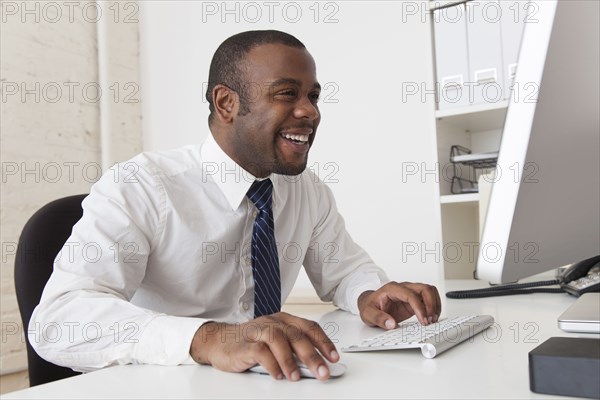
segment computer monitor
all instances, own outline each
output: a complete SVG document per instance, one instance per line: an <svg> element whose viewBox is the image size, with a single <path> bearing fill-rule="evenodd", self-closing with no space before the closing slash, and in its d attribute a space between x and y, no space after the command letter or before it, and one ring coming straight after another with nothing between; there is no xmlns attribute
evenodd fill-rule
<svg viewBox="0 0 600 400"><path fill-rule="evenodd" d="M495 283L507 283L595 256L600 254L600 161L599 86L600 13L598 1L541 0L536 2L524 31L515 83L507 113L499 151L497 173L492 187L478 255L476 278ZM537 89L537 101L526 97L524 93L532 93L532 87Z"/></svg>

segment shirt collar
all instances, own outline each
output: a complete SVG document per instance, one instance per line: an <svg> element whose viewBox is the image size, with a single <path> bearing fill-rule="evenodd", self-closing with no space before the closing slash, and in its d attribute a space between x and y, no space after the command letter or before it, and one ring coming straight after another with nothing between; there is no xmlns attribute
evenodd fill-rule
<svg viewBox="0 0 600 400"><path fill-rule="evenodd" d="M246 196L250 187L255 180L260 180L244 169L240 166L226 154L215 140L212 134L209 134L201 149L201 154L204 172L211 177L225 197L233 210L237 210ZM272 174L268 177L272 180L275 193L277 188L276 179L277 175Z"/></svg>

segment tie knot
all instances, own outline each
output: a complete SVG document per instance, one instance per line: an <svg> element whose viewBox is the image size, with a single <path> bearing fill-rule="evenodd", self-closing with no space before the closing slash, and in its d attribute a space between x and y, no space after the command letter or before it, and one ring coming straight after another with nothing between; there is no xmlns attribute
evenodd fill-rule
<svg viewBox="0 0 600 400"><path fill-rule="evenodd" d="M256 206L261 211L270 209L272 201L272 192L273 188L272 183L270 179L266 179L259 181L255 181L251 186L247 194L248 197Z"/></svg>

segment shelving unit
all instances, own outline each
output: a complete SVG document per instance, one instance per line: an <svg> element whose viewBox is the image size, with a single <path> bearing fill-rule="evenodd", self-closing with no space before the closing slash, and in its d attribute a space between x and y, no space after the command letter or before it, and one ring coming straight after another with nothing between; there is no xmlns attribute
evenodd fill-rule
<svg viewBox="0 0 600 400"><path fill-rule="evenodd" d="M501 107L493 107L483 110L478 109L460 114L456 114L436 119L436 123L438 147L438 160L440 167L440 200L442 223L443 251L445 278L450 279L459 279L472 278L476 263L481 221L479 206L480 193L458 194L451 194L452 166L449 160L451 146L457 144L468 148L475 152L486 152L498 150L506 109L506 104ZM465 167L464 173L471 179L477 181L479 174L471 167ZM489 171L484 169L481 173Z"/></svg>
<svg viewBox="0 0 600 400"><path fill-rule="evenodd" d="M455 172L457 165L450 162L450 153L452 146L457 145L468 148L474 153L498 152L503 127L509 102L504 91L498 101L478 102L470 97L468 102L440 105L435 113L437 137L437 146L442 224L444 269L446 278L464 279L473 277L480 237L480 224L485 215L485 210L479 211L480 193L452 194L451 183L455 173L471 181L477 181L479 176L494 170L458 164L461 169ZM508 77L516 64L486 65L488 61L493 64L487 57L498 58L496 53L490 53L488 49L501 48L501 63L515 63L517 52L510 43L520 40L520 35L508 21L502 21L503 33L496 32L480 18L468 12L486 7L484 3L494 0L481 0L469 11L469 0L430 0L429 7L432 22L435 80L441 88L442 82L479 82L484 85L485 79L478 81L476 77L490 68L496 68L498 85L510 86L502 77ZM465 17L463 21L454 21L450 24L439 23L433 14L434 10L447 11L441 9L461 6ZM468 71L457 70L460 64L455 57L468 57ZM456 48L448 52L447 47L456 44L448 35L454 35L465 42L458 43ZM438 57L450 57L450 61L440 67ZM474 55L485 54L484 58L473 59ZM503 8L508 17L513 9ZM464 30L456 30L460 23L464 23ZM500 2L498 7L510 7ZM447 13L454 16L459 13ZM470 29L479 31L475 34Z"/></svg>

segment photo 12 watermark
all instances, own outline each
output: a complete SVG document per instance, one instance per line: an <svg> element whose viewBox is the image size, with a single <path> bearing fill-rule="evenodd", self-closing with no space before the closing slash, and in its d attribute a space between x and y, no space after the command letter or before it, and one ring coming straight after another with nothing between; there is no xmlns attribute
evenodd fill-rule
<svg viewBox="0 0 600 400"><path fill-rule="evenodd" d="M312 241L304 245L295 241L285 242L276 241L277 252L282 263L293 264L298 265L309 261L316 264L321 263L325 265L337 264L342 261L337 257L340 249L339 244L334 241L328 241L324 242ZM209 241L202 242L200 247L201 253L200 257L203 263L214 262L219 263L223 263L231 261L247 266L251 265L252 244L250 241L244 242L220 242Z"/></svg>
<svg viewBox="0 0 600 400"><path fill-rule="evenodd" d="M230 23L281 23L296 24L302 22L312 22L316 24L335 24L340 22L340 3L329 1L325 2L319 1L301 1L297 2L291 1L265 1L261 2L249 1L223 1L219 2L203 1L201 5L201 23L211 22Z"/></svg>
<svg viewBox="0 0 600 400"><path fill-rule="evenodd" d="M97 82L75 82L69 81L55 82L8 81L4 80L0 82L0 98L3 104L19 102L22 103L47 103L52 104L61 102L74 103L87 103L94 104L100 102L103 96L108 96L113 103L140 103L140 91L139 84L135 82L113 82L103 90L101 85Z"/></svg>
<svg viewBox="0 0 600 400"><path fill-rule="evenodd" d="M480 177L486 183L496 183L502 180L508 180L513 183L532 184L536 184L541 182L541 166L537 162L529 161L524 163L514 162L507 165L497 164L493 167L478 169L471 166L448 162L444 163L432 162L403 161L400 166L400 182L404 184L417 182L425 184L431 182L438 183L443 182L452 183L454 176L473 181L477 181Z"/></svg>
<svg viewBox="0 0 600 400"><path fill-rule="evenodd" d="M433 243L405 241L393 246L400 249L400 260L403 264L414 262L426 263L429 262L439 263L443 260L445 263L456 264L474 264L479 258L489 263L498 263L504 260L511 260L517 263L539 263L537 256L540 251L540 247L538 243L532 240L525 242L515 242L509 243L505 246L495 242L461 241L433 242Z"/></svg>
<svg viewBox="0 0 600 400"><path fill-rule="evenodd" d="M23 184L32 183L48 183L52 184L61 183L68 183L70 184L78 182L95 183L106 173L110 175L114 183L138 183L138 174L141 168L139 164L133 161L129 161L116 164L105 172L99 162L85 162L73 161L53 162L55 161L45 162L30 161L26 162L5 161L1 163L1 180L3 184L10 183L19 183Z"/></svg>
<svg viewBox="0 0 600 400"><path fill-rule="evenodd" d="M0 22L5 23L17 22L22 23L74 23L83 21L96 24L106 17L115 23L139 23L139 2L131 1L36 1L26 0L28 1L0 1Z"/></svg>
<svg viewBox="0 0 600 400"><path fill-rule="evenodd" d="M464 102L471 104L475 103L478 99L478 95L481 95L481 102L488 104L497 104L509 98L515 103L537 103L539 91L539 84L534 82L528 82L524 83L514 82L507 88L497 82L462 82L461 78L460 83L450 82L443 85L437 82L430 86L425 82L412 82L404 81L401 85L401 100L404 104L412 102L426 103L430 101L437 103L444 102L450 104L461 104Z"/></svg>
<svg viewBox="0 0 600 400"><path fill-rule="evenodd" d="M270 101L274 101L278 94L275 86L273 86L273 82L244 82L240 88L234 89L246 103L255 103L263 97L267 97ZM318 98L313 101L324 104L336 104L340 102L338 95L340 91L340 85L336 82L326 82L319 86ZM208 86L208 82L202 82L202 92L207 94ZM204 96L201 101L207 105L208 101ZM286 95L290 97L291 93L287 93L287 87L286 89Z"/></svg>
<svg viewBox="0 0 600 400"><path fill-rule="evenodd" d="M64 321L60 322L50 322L42 324L38 322L33 323L23 331L21 324L14 322L2 322L2 333L1 342L4 344L9 342L12 337L19 337L23 343L25 334L31 343L53 343L64 342L72 344L91 343L96 343L102 340L118 344L123 343L135 344L139 342L138 336L140 332L140 326L135 322L115 322L109 325L103 324L93 321L84 322L74 321Z"/></svg>
<svg viewBox="0 0 600 400"><path fill-rule="evenodd" d="M106 265L113 264L138 264L144 262L147 255L147 250L141 251L149 246L147 244L143 245L135 241L113 242L101 243L93 241L87 242L82 242L69 239L62 246L58 252L54 245L47 245L38 242L32 243L22 242L20 248L17 242L11 241L3 241L1 244L1 258L3 263L7 263L12 257L19 257L18 261L22 263L31 262L41 262L52 259L54 263L72 263L79 262L89 264L99 263L102 262Z"/></svg>
<svg viewBox="0 0 600 400"><path fill-rule="evenodd" d="M307 326L292 322L283 325L278 321L267 317L243 323L227 324L207 324L202 333L201 342L206 343L211 339L217 337L221 343L226 343L261 342L272 343L276 340L275 337L285 337L292 344L308 337L315 343L321 340L321 330L326 334L329 341L336 343L340 340L336 337L340 330L340 325L336 322L325 322L321 325L311 321L307 321Z"/></svg>
<svg viewBox="0 0 600 400"><path fill-rule="evenodd" d="M427 23L431 20L435 23L473 23L476 21L482 21L491 24L499 24L504 21L517 24L520 23L530 24L539 22L537 15L539 11L539 5L532 1L514 0L488 1L474 1L452 3L437 1L406 1L402 2L401 11L401 19L402 23L407 23L415 20L423 23Z"/></svg>

